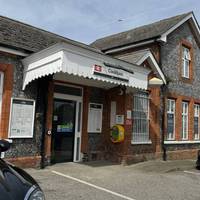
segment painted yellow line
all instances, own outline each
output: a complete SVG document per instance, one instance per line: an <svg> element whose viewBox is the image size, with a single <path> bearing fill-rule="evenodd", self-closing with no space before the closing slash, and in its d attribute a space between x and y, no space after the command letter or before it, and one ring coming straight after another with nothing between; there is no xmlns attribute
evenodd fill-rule
<svg viewBox="0 0 200 200"><path fill-rule="evenodd" d="M101 187L98 186L85 181L79 179L68 175L66 175L62 173L56 171L52 171L52 173L56 174L63 177L67 178L80 183L87 185L94 188L108 193L114 195L123 199L130 200L137 200L129 197L116 192L114 192L105 188Z"/></svg>

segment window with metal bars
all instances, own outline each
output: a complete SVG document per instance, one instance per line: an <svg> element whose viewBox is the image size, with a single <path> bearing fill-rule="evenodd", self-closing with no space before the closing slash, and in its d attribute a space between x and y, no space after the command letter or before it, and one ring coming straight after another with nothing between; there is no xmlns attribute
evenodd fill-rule
<svg viewBox="0 0 200 200"><path fill-rule="evenodd" d="M148 93L141 92L134 94L133 109L133 127L132 142L135 143L145 143L150 142L149 133L149 97Z"/></svg>

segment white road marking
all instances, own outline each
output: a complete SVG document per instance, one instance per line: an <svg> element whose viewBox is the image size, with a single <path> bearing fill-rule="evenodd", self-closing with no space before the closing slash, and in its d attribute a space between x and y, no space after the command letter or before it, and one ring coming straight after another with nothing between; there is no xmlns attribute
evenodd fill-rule
<svg viewBox="0 0 200 200"><path fill-rule="evenodd" d="M196 172L186 171L183 172L196 175L200 175L200 173Z"/></svg>
<svg viewBox="0 0 200 200"><path fill-rule="evenodd" d="M73 176L66 175L62 173L56 171L52 171L52 173L56 174L69 179L73 180L78 182L89 186L97 189L111 194L122 198L128 200L137 200L132 198L129 197L116 192L114 192L105 188L97 186L88 182L81 180L77 178L71 177Z"/></svg>

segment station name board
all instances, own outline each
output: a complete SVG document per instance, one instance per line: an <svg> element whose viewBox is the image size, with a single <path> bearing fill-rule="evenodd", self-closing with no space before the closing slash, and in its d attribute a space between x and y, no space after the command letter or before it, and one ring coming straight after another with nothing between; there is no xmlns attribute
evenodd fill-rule
<svg viewBox="0 0 200 200"><path fill-rule="evenodd" d="M114 79L125 82L128 82L129 80L129 76L127 72L121 69L119 69L111 67L96 65L94 65L93 68L93 73L94 75L98 75L100 76L109 78Z"/></svg>

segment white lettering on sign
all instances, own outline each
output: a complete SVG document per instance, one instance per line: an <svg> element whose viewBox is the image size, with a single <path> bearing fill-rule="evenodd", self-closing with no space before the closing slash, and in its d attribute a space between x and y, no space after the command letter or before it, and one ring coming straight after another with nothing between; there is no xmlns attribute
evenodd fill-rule
<svg viewBox="0 0 200 200"><path fill-rule="evenodd" d="M118 70L116 69L114 69L108 68L108 73L113 74L120 76L124 76L124 74Z"/></svg>
<svg viewBox="0 0 200 200"><path fill-rule="evenodd" d="M104 77L106 77L119 80L120 81L128 82L129 80L129 76L128 72L126 72L121 69L117 69L110 67L104 66L94 65L93 68L93 73L94 75L98 75Z"/></svg>

